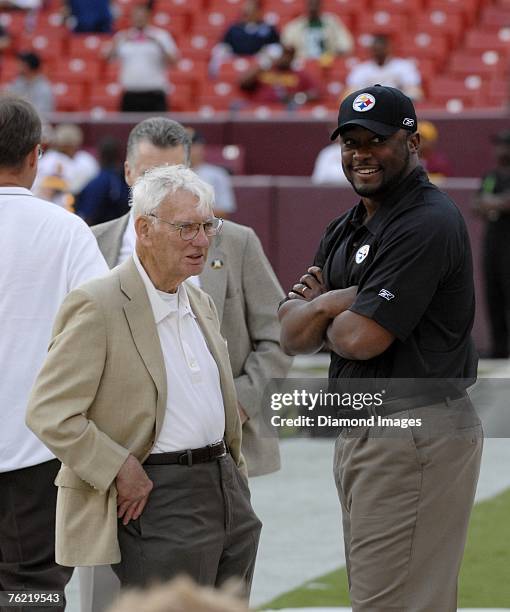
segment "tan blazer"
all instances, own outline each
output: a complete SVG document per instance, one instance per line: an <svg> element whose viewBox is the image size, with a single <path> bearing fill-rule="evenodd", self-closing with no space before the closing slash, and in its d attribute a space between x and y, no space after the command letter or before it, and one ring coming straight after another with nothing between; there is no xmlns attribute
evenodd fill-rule
<svg viewBox="0 0 510 612"><path fill-rule="evenodd" d="M27 424L64 464L55 480L58 487L56 537L56 560L60 565L81 566L117 563L120 559L117 531L115 476L129 453L144 461L160 431L165 411L167 394L165 366L153 314L142 280L131 258L106 276L87 283L68 295L58 314L49 353L32 391L27 412ZM198 288L187 286L189 300L220 373L226 420L225 438L235 462L245 474L246 468L240 451L241 428L237 410L237 400L225 342L219 332L219 323L212 299Z"/></svg>
<svg viewBox="0 0 510 612"><path fill-rule="evenodd" d="M277 305L285 296L255 232L250 228L226 220L221 233L211 246L205 268L200 277L202 288L213 298L221 325L221 332L227 342L238 399L250 418L243 426L243 446L242 451L247 463L249 475L254 476L274 472L281 466L276 432L270 432L263 414L263 395L265 387L272 378L285 378L293 360L282 352L279 343L280 326L277 317ZM99 247L109 266L115 266L120 250L129 215L92 227Z"/></svg>

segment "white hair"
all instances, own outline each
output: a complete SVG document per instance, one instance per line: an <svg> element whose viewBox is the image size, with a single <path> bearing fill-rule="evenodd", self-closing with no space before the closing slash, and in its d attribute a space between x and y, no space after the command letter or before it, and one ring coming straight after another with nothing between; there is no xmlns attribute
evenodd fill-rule
<svg viewBox="0 0 510 612"><path fill-rule="evenodd" d="M204 211L208 210L212 211L214 204L214 191L212 186L202 180L195 172L183 165L166 165L150 169L137 179L132 188L131 195L131 204L133 208L134 219L142 215L149 215L155 211L169 195L174 194L178 191L187 191L198 198L197 208Z"/></svg>

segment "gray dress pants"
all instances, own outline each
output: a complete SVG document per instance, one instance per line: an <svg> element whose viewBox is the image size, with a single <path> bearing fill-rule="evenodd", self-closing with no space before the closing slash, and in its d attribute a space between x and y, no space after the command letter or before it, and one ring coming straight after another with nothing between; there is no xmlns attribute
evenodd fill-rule
<svg viewBox="0 0 510 612"><path fill-rule="evenodd" d="M250 593L261 526L251 506L249 488L229 455L212 462L196 464L191 467L176 465L146 465L145 469L154 486L142 515L125 526L119 521L118 534L122 560L119 564L112 566L123 586L144 586L156 580L165 581L183 572L202 585L220 586L227 578L237 577L244 583L246 595Z"/></svg>

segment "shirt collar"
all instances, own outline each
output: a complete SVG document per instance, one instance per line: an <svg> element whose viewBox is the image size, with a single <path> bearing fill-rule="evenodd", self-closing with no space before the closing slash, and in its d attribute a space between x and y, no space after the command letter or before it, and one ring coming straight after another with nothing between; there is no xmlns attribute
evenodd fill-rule
<svg viewBox="0 0 510 612"><path fill-rule="evenodd" d="M17 195L30 196L34 197L34 194L30 190L23 187L11 186L0 186L0 195Z"/></svg>
<svg viewBox="0 0 510 612"><path fill-rule="evenodd" d="M374 216L365 223L366 228L374 235L386 219L397 209L408 207L414 200L409 200L409 196L414 188L420 183L424 184L428 182L428 177L422 166L418 165L397 187L394 191L392 191L384 201L382 201Z"/></svg>
<svg viewBox="0 0 510 612"><path fill-rule="evenodd" d="M156 325L172 313L178 312L180 318L189 315L196 318L191 308L184 283L180 284L177 291L177 305L166 301L162 299L139 259L136 251L133 251L133 260L145 286L151 307L153 312Z"/></svg>

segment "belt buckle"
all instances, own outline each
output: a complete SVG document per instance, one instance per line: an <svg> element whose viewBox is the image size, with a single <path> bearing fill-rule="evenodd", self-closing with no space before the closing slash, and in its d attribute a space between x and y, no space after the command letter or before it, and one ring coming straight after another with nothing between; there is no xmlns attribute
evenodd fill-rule
<svg viewBox="0 0 510 612"><path fill-rule="evenodd" d="M186 465L191 468L193 464L192 453L191 449L187 449L186 451L179 456L177 463L180 465Z"/></svg>
<svg viewBox="0 0 510 612"><path fill-rule="evenodd" d="M221 441L216 443L208 445L211 454L216 447L221 446L223 450L221 454L217 455L214 456L215 459L224 458L227 454L226 447L226 443L225 445L224 441Z"/></svg>

